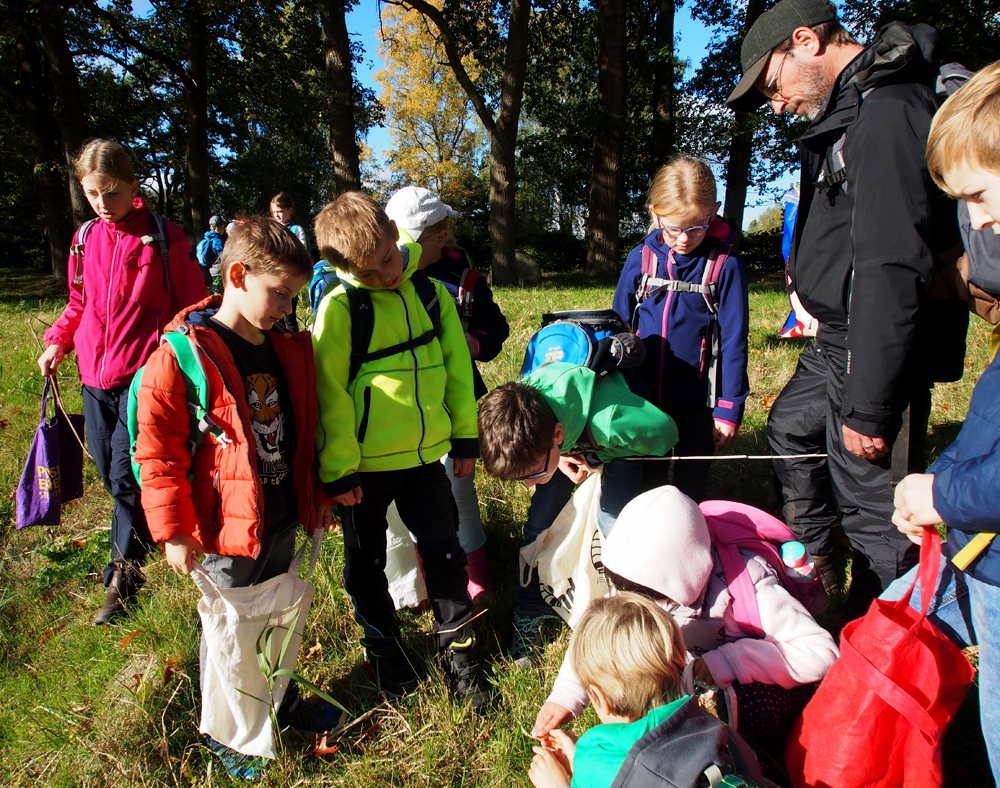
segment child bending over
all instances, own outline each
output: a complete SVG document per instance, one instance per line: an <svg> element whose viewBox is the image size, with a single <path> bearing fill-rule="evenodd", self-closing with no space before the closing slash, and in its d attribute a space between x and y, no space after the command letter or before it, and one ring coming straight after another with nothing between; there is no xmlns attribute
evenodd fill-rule
<svg viewBox="0 0 1000 788"><path fill-rule="evenodd" d="M623 593L592 601L580 621L569 650L575 673L588 695L602 724L588 730L577 742L573 735L557 728L543 734L528 773L535 788L608 788L613 784L628 784L632 774L641 775L640 784L668 785L693 787L712 765L756 779L762 779L754 755L732 730L700 708L697 699L683 693L681 684L685 666L685 645L679 629L671 617L651 601L635 593Z"/></svg>

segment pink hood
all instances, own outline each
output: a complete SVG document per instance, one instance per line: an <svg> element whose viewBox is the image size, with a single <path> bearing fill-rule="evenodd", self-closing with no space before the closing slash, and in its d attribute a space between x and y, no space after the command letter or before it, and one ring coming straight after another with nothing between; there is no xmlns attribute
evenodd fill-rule
<svg viewBox="0 0 1000 788"><path fill-rule="evenodd" d="M125 385L156 348L163 329L180 309L205 298L207 293L203 277L191 253L190 245L180 228L170 222L164 222L169 239L170 290L167 284L159 243L144 244L141 237L153 234L155 225L142 197L133 201L135 211L122 221L114 224L99 220L93 223L86 238L83 256L83 285L73 284L80 261L75 254L69 258L69 302L61 317L45 334L45 344L58 344L68 353L75 349L82 383L96 388L110 389Z"/></svg>

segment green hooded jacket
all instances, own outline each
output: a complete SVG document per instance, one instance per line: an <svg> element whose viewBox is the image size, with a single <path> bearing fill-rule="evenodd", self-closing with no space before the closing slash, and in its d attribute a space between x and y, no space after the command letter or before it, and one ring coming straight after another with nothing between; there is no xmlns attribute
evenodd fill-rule
<svg viewBox="0 0 1000 788"><path fill-rule="evenodd" d="M432 279L440 304L441 331L437 341L363 364L354 380L348 381L351 349L351 314L347 293L341 284L322 300L313 331L319 402L318 446L320 479L330 497L345 493L360 485L359 472L402 470L437 461L447 453L456 458L478 458L477 410L474 397L472 362L455 304L443 284ZM369 292L375 313L370 350L374 352L419 337L433 326L412 282L422 249L417 244L401 245L404 266L401 284L393 290L371 288L347 272L338 271L339 278Z"/></svg>
<svg viewBox="0 0 1000 788"><path fill-rule="evenodd" d="M603 462L625 457L664 456L678 441L677 427L673 419L651 403L631 392L621 374L614 371L597 380L594 371L582 366L560 362L553 362L541 366L525 378L524 382L538 389L552 408L564 431L564 440L560 448L562 454L573 454L588 422L597 445L597 457Z"/></svg>

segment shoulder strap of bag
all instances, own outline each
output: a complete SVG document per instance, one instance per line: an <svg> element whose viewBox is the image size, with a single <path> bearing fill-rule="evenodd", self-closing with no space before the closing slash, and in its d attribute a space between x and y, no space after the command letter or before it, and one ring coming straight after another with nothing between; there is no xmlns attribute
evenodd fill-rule
<svg viewBox="0 0 1000 788"><path fill-rule="evenodd" d="M150 228L152 232L141 237L142 243L147 246L156 241L158 244L159 251L164 265L165 285L167 291L171 293L172 289L169 268L169 239L163 218L150 212Z"/></svg>
<svg viewBox="0 0 1000 788"><path fill-rule="evenodd" d="M471 268L466 268L463 272L460 280L458 292L458 304L459 312L464 331L467 333L471 324L474 302L474 292L479 280L480 276L479 272Z"/></svg>
<svg viewBox="0 0 1000 788"><path fill-rule="evenodd" d="M77 231L77 242L70 247L70 252L77 260L74 279L74 285L83 285L84 277L84 255L86 240L94 224L98 220L95 218L87 221L82 224Z"/></svg>
<svg viewBox="0 0 1000 788"><path fill-rule="evenodd" d="M369 291L355 286L345 281L341 282L347 295L351 316L351 352L348 382L353 381L365 363L394 355L430 343L440 335L440 304L435 286L423 272L414 272L412 279L416 292L432 322L432 328L421 335L410 340L373 352L368 352L374 329L374 309Z"/></svg>
<svg viewBox="0 0 1000 788"><path fill-rule="evenodd" d="M732 601L734 618L742 631L751 637L764 638L755 588L745 561L736 545L728 544L721 535L718 524L712 516L705 516L711 533L713 546L719 555Z"/></svg>
<svg viewBox="0 0 1000 788"><path fill-rule="evenodd" d="M187 389L187 406L190 414L191 428L190 447L192 456L203 443L205 433L211 434L224 444L228 442L228 436L212 419L209 414L209 395L208 382L199 350L191 337L187 325L182 325L179 330L166 333L161 338L161 343L169 344L175 356Z"/></svg>

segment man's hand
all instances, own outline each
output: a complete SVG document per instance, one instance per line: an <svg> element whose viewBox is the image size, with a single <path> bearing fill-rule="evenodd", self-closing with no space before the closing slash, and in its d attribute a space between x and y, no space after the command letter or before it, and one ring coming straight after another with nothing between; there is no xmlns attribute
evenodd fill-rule
<svg viewBox="0 0 1000 788"><path fill-rule="evenodd" d="M332 500L336 504L344 506L352 506L361 502L362 498L362 488L358 486L350 491L333 497Z"/></svg>
<svg viewBox="0 0 1000 788"><path fill-rule="evenodd" d="M465 337L471 356L474 360L478 356L480 348L478 340L470 334L466 332Z"/></svg>
<svg viewBox="0 0 1000 788"><path fill-rule="evenodd" d="M535 754L529 767L528 776L535 788L565 788L570 785L571 780L569 775L554 753L536 745L533 749Z"/></svg>
<svg viewBox="0 0 1000 788"><path fill-rule="evenodd" d="M559 461L559 469L575 484L580 484L591 474L593 469L591 469L581 455L561 455Z"/></svg>
<svg viewBox="0 0 1000 788"><path fill-rule="evenodd" d="M50 344L39 358L37 362L44 377L50 377L56 375L56 369L63 360L65 356L65 352L61 346L57 344Z"/></svg>
<svg viewBox="0 0 1000 788"><path fill-rule="evenodd" d="M896 487L894 499L895 510L892 519L898 530L904 534L915 544L920 544L926 527L936 525L942 522L942 518L934 507L933 496L933 488L934 474L911 474L904 478Z"/></svg>
<svg viewBox="0 0 1000 788"><path fill-rule="evenodd" d="M475 471L476 460L473 458L453 458L453 473L456 478L465 478Z"/></svg>
<svg viewBox="0 0 1000 788"><path fill-rule="evenodd" d="M315 509L316 527L326 530L330 527L333 518L332 513L332 504L329 503L317 505Z"/></svg>
<svg viewBox="0 0 1000 788"><path fill-rule="evenodd" d="M543 705L537 715L531 734L535 738L541 739L573 718L573 714L568 709L561 705L547 700Z"/></svg>
<svg viewBox="0 0 1000 788"><path fill-rule="evenodd" d="M177 573L190 575L195 554L204 554L204 548L194 537L187 535L165 541L165 555L169 566Z"/></svg>
<svg viewBox="0 0 1000 788"><path fill-rule="evenodd" d="M716 447L723 448L729 446L735 437L739 427L720 420L714 420L713 437L713 442Z"/></svg>
<svg viewBox="0 0 1000 788"><path fill-rule="evenodd" d="M842 430L845 447L848 451L856 456L872 461L888 455L889 448L884 439L876 436L866 436L854 430L846 425L842 425Z"/></svg>

